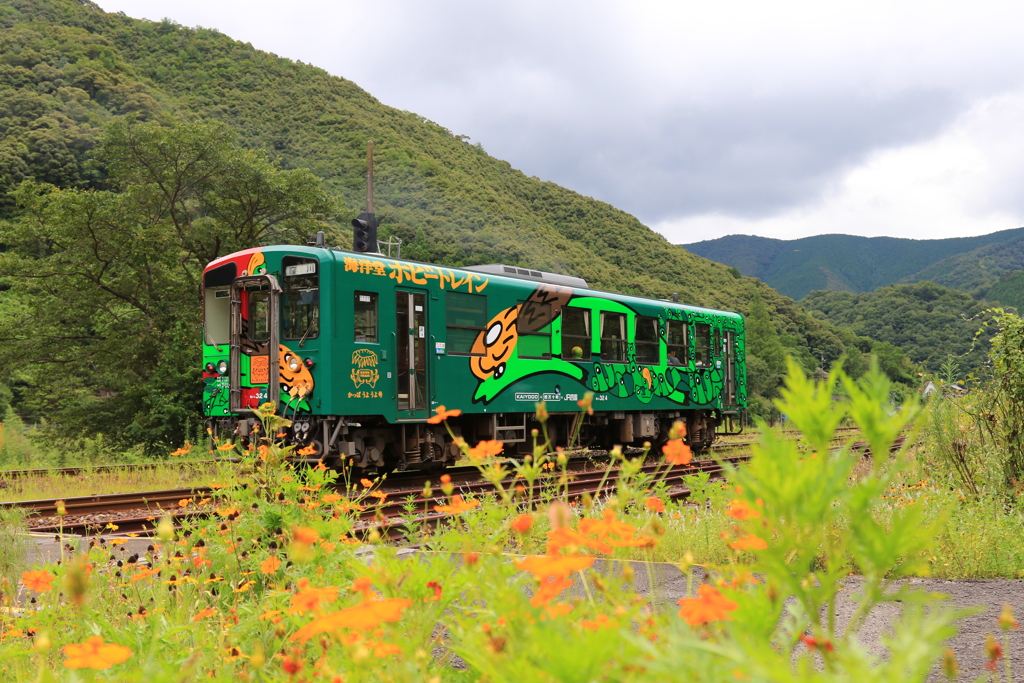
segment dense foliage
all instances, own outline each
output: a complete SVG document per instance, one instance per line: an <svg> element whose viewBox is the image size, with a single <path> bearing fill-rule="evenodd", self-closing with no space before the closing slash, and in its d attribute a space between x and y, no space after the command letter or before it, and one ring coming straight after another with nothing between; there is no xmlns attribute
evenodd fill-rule
<svg viewBox="0 0 1024 683"><path fill-rule="evenodd" d="M899 282L933 281L968 293L981 295L1004 271L1024 268L1024 229L1013 229L976 237L925 240L828 234L787 241L744 235L733 235L683 246L691 252L721 263L737 267L744 275L759 278L786 295L799 300L813 290L830 290L860 293Z"/></svg>
<svg viewBox="0 0 1024 683"><path fill-rule="evenodd" d="M878 372L857 384L835 372L828 382L811 383L793 367L780 406L804 434L805 446L774 432L764 435L749 465L730 473L728 486L694 475L691 504L671 499L663 474L641 472L642 457L618 462L614 495L569 506L565 473L547 444L537 444L534 462L519 465L530 493L500 486L497 494L465 499L442 479L443 500L408 498L404 525L418 549L403 557L374 530L360 532L364 512L379 514L387 494L371 482L336 482L337 473L320 467L295 472L282 464L289 451L267 438L254 450L236 451L246 465L204 499L185 497L179 507L203 512L176 532L168 516L157 524L158 539L101 538L59 564L22 569L8 562L0 593L0 676L7 680L267 681L694 681L729 682L924 681L938 663L960 613L943 605L945 597L899 579L928 571L946 505L908 505L890 495L914 464L905 452L878 458L859 471L852 438L833 450L836 426L847 416L856 422L876 453L885 453L919 410L913 403L893 413L882 409L890 388ZM486 442L465 451L488 480L499 483L504 463ZM877 640L870 624L894 612L891 635ZM269 414L267 404L262 433L273 434L288 421ZM690 455L677 437L673 461L688 464ZM863 576L852 600L849 574L854 568ZM840 381L852 400L833 401ZM851 618L837 618L840 605L850 606ZM0 546L0 559L13 560L9 546ZM426 524L419 511L432 513L437 525Z"/></svg>
<svg viewBox="0 0 1024 683"><path fill-rule="evenodd" d="M815 291L801 302L815 315L836 325L848 328L858 335L866 336L904 349L911 360L934 374L951 357L957 358L961 367L967 371L985 363L987 347L984 337L975 340L975 332L981 323L979 319L986 306L968 295L930 282L887 286L872 292L857 294L845 292Z"/></svg>
<svg viewBox="0 0 1024 683"><path fill-rule="evenodd" d="M196 353L199 312L194 300L206 262L250 245L296 241L318 227L317 217L333 212L333 205L315 177L306 170L281 171L256 152L243 150L226 142L222 125L198 124L172 129L146 124L117 122L109 126L97 155L108 170L110 190L81 190L25 181L13 195L24 215L0 227L0 239L9 249L0 255L0 268L12 287L3 297L8 306L0 320L0 363L32 381L47 413L62 414L74 424L89 423L98 431L118 433L130 442L168 442L180 436L192 410L189 399L199 393ZM47 368L45 372L29 373L31 367Z"/></svg>
<svg viewBox="0 0 1024 683"><path fill-rule="evenodd" d="M376 141L376 213L384 219L380 235L402 237L404 257L452 265L501 262L585 277L596 288L666 298L677 292L683 302L746 312L756 293L762 299L785 346L798 352L806 369L827 366L848 351L843 336L768 287L671 244L623 211L515 170L464 138L415 114L386 107L349 80L256 49L213 30L131 19L79 0L0 0L0 220L9 220L0 241L15 248L2 267L0 297L0 324L6 331L0 357L0 381L10 384L16 409L34 422L46 415L71 431L103 429L117 439L175 441L156 415L169 410L176 425L197 406L197 396L175 393L188 384L197 357L196 301L187 271L208 254L217 237L207 229L231 231L212 206L157 260L180 259L173 279L181 288L167 294L157 323L127 345L121 356L94 363L113 342L117 321L83 279L78 290L67 277L51 290L31 282L32 258L53 262L50 244L33 252L31 232L45 221L48 230L63 230L79 219L75 203L100 202L103 212L121 212L95 238L110 248L117 273L142 272L138 242L127 237L153 222L150 203L124 180L141 171L97 148L109 125L124 118L175 129L199 121L215 124L224 153L285 178L284 170L309 169L338 209L324 217L330 243L347 246L352 236L347 223L363 206L366 140ZM128 411L111 420L85 420L101 394L126 408L133 404L150 412L139 429ZM64 301L71 316L66 332L68 348L49 330L37 349L29 340L34 331L50 329ZM141 330L149 313L125 301L139 315L126 327ZM296 231L274 233L273 239L305 242ZM113 225L134 225L125 235L106 235ZM230 187L226 197L202 196L206 202L231 202ZM135 366L143 357L158 360L145 369ZM236 235L232 246L255 245ZM26 180L35 183L7 196ZM140 373L161 384L139 382Z"/></svg>

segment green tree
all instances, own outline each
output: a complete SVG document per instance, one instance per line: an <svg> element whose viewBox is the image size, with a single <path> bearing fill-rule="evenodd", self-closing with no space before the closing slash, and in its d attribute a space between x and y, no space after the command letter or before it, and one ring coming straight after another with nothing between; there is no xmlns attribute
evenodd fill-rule
<svg viewBox="0 0 1024 683"><path fill-rule="evenodd" d="M195 413L199 395L198 372L200 323L197 300L202 269L207 262L230 252L267 243L301 243L335 207L316 177L307 170L282 170L260 154L237 147L228 128L217 124L193 124L165 127L126 120L109 126L96 156L108 169L110 190L78 190L25 181L14 194L21 217L0 227L0 242L10 248L0 256L0 271L9 285L0 325L0 376L28 369L34 389L45 397L58 423L77 432L105 432L127 442L166 444L181 439L183 426Z"/></svg>
<svg viewBox="0 0 1024 683"><path fill-rule="evenodd" d="M770 395L779 385L786 368L786 353L777 330L771 319L766 305L759 292L754 290L746 323L746 336L748 348L748 378L754 392L763 395Z"/></svg>

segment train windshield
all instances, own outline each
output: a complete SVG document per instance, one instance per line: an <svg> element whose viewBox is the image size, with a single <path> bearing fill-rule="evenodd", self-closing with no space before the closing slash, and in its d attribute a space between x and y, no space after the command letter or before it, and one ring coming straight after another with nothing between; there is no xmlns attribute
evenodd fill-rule
<svg viewBox="0 0 1024 683"><path fill-rule="evenodd" d="M319 269L317 260L294 257L285 257L282 261L282 271L283 275L281 303L282 337L288 340L300 340L300 344L306 340L319 337Z"/></svg>

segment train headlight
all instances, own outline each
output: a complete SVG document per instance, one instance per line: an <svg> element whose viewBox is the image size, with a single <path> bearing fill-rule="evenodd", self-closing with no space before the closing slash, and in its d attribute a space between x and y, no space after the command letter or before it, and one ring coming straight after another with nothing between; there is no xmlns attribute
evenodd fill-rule
<svg viewBox="0 0 1024 683"><path fill-rule="evenodd" d="M228 362L225 360L221 360L217 365L217 372L223 375L228 373Z"/></svg>
<svg viewBox="0 0 1024 683"><path fill-rule="evenodd" d="M301 367L301 363L300 359L292 355L288 360L288 364L290 368L293 372L297 372Z"/></svg>
<svg viewBox="0 0 1024 683"><path fill-rule="evenodd" d="M208 362L205 366L205 370L206 372L211 374L215 372L216 371L216 367L215 366L212 362Z"/></svg>

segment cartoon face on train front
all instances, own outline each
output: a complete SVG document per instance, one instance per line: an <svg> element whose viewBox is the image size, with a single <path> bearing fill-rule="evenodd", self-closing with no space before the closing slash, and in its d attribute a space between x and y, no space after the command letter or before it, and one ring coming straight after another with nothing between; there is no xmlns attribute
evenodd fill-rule
<svg viewBox="0 0 1024 683"><path fill-rule="evenodd" d="M279 345L279 379L281 393L289 396L302 398L308 395L314 389L314 380L310 371L302 362L301 358L285 345Z"/></svg>

